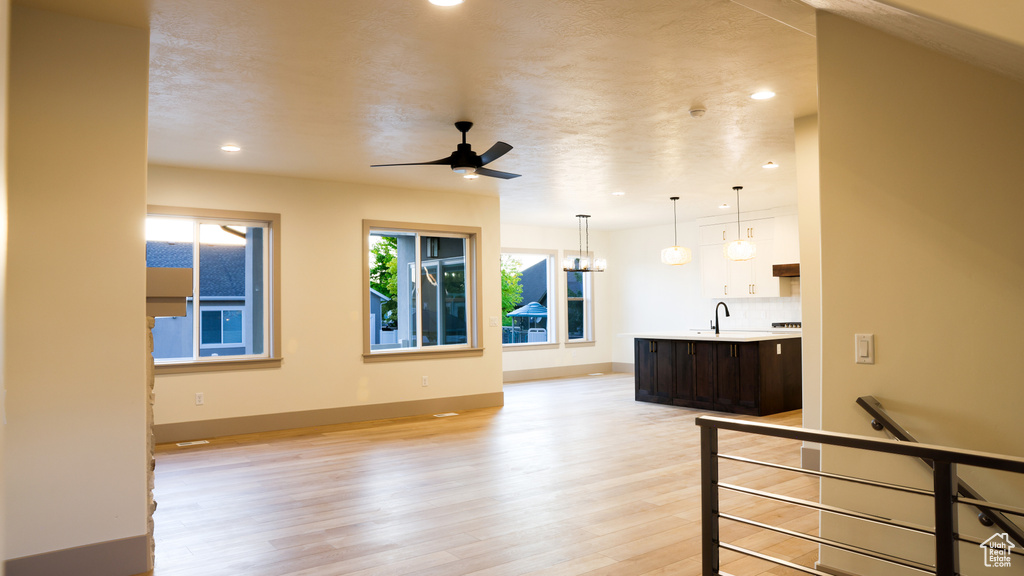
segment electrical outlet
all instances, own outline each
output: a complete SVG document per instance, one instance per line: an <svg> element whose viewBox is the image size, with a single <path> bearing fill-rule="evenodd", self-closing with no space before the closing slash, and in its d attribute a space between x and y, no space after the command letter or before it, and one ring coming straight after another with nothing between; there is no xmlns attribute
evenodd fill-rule
<svg viewBox="0 0 1024 576"><path fill-rule="evenodd" d="M204 405L204 393L200 392L195 394L195 404L196 406L200 406Z"/></svg>
<svg viewBox="0 0 1024 576"><path fill-rule="evenodd" d="M422 376L422 385L423 387L427 387L429 385L428 376Z"/></svg>

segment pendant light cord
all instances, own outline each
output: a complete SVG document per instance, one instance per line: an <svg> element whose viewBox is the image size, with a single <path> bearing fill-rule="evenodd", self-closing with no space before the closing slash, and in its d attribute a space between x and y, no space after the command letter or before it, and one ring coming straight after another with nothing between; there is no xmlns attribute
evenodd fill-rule
<svg viewBox="0 0 1024 576"><path fill-rule="evenodd" d="M578 228L579 250L579 260L576 265L577 269L579 266L579 261L582 261L583 255L582 227L582 216L578 216Z"/></svg>
<svg viewBox="0 0 1024 576"><path fill-rule="evenodd" d="M674 230L674 246L678 246L677 231L677 225L676 202L677 198L673 198L673 208Z"/></svg>

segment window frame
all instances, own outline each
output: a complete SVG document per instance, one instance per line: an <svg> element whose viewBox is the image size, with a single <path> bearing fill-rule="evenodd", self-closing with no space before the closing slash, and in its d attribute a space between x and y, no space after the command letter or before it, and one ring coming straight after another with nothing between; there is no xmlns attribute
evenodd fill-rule
<svg viewBox="0 0 1024 576"><path fill-rule="evenodd" d="M596 342L594 319L594 288L593 275L599 272L580 272L583 286L583 297L573 300L581 300L583 304L584 338L569 338L569 299L568 276L569 272L560 267L562 282L564 289L563 295L565 311L563 315L564 321L564 341L566 347L583 346L593 346ZM580 250L565 250L563 258L567 258L571 255L579 256ZM586 252L583 254L593 262L594 252Z"/></svg>
<svg viewBox="0 0 1024 576"><path fill-rule="evenodd" d="M363 219L362 224L362 240L361 265L362 318L361 327L363 343L363 362L381 362L428 358L479 356L483 355L482 335L480 283L479 279L481 258L480 241L482 229L478 227ZM419 237L432 236L465 237L466 326L467 336L465 344L422 346L422 335L417 335L417 348L398 348L382 350L371 350L371 331L370 265L368 255L370 251L370 234L392 232L404 234L415 234ZM421 259L419 247L417 248L417 261Z"/></svg>
<svg viewBox="0 0 1024 576"><path fill-rule="evenodd" d="M281 218L281 214L243 211L156 205L147 205L147 217L161 217L217 220L242 224L250 222L266 224L269 238L264 242L268 251L268 284L270 292L267 296L268 328L267 356L258 358L245 356L234 359L222 356L179 359L168 362L156 362L154 366L156 375L166 374L237 370L259 368L278 368L282 365L281 346ZM195 307L197 317L200 313L201 300L200 305ZM201 339L201 335L195 334L196 338Z"/></svg>
<svg viewBox="0 0 1024 576"><path fill-rule="evenodd" d="M558 348L563 336L560 331L563 323L560 316L561 300L558 288L559 259L557 250L510 248L502 248L500 252L501 259L508 255L525 254L542 255L547 257L548 323L547 332L549 340L545 342L501 343L504 351L551 349Z"/></svg>

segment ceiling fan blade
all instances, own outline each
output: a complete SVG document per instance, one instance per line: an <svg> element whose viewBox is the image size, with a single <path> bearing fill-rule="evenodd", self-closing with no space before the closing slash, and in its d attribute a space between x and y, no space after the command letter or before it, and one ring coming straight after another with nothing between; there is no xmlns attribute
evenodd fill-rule
<svg viewBox="0 0 1024 576"><path fill-rule="evenodd" d="M493 170L485 168L477 168L475 172L476 174L486 176L505 179L510 179L519 177L522 175Z"/></svg>
<svg viewBox="0 0 1024 576"><path fill-rule="evenodd" d="M427 162L407 163L389 164L371 165L371 167L405 166L412 165L450 165L452 158L451 156L445 158Z"/></svg>
<svg viewBox="0 0 1024 576"><path fill-rule="evenodd" d="M514 147L504 142L499 141L493 145L493 146L480 156L481 164L485 165L504 155Z"/></svg>

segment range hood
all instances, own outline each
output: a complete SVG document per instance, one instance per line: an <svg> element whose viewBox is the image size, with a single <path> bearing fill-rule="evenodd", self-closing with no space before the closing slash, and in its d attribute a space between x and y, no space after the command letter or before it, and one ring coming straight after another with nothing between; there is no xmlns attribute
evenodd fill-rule
<svg viewBox="0 0 1024 576"><path fill-rule="evenodd" d="M800 277L799 263L794 263L792 264L779 264L773 265L773 277Z"/></svg>

